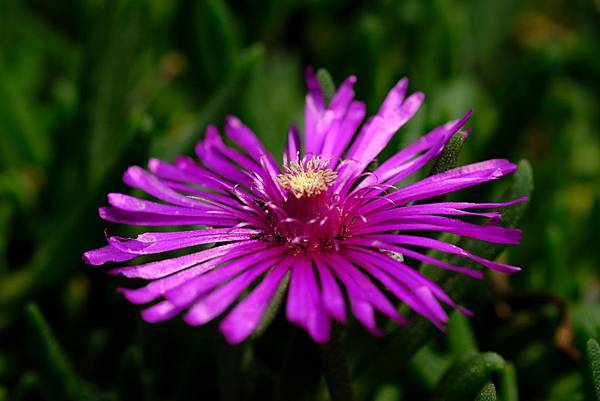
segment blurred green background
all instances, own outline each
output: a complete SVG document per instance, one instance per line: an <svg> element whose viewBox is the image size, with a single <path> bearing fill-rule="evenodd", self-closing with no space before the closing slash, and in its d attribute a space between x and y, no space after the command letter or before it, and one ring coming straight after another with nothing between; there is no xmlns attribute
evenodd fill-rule
<svg viewBox="0 0 600 401"><path fill-rule="evenodd" d="M0 400L328 400L319 347L279 317L260 338L236 348L227 347L213 324L201 329L187 327L178 319L162 325L143 324L135 308L116 294L115 287L127 284L79 261L82 251L102 245L104 224L95 214L108 191L127 191L119 176L128 165L143 164L151 156L168 159L191 150L209 122L221 124L226 113L237 114L279 155L289 123L301 121L304 96L303 71L306 64L327 69L338 83L349 74L358 75L357 92L373 113L389 88L402 76L410 76L412 90L424 90L428 96L424 107L390 146L389 153L436 125L474 108L473 131L460 156L465 163L496 157L530 160L535 179L535 192L520 226L524 229L524 244L499 256L523 267L523 272L508 279L494 276L470 290L463 303L478 313L470 322L453 315L448 336L435 332L400 356L392 352L377 360L391 339L403 350L403 330L377 341L353 323L346 335L356 398L379 401L462 399L460 394L474 394L481 400L516 400L595 400L600 394L600 349L587 339L600 337L600 253L598 246L600 219L600 1L585 0L416 0L394 1L293 0L205 1L0 0ZM468 193L469 198L486 199L509 183Z"/></svg>

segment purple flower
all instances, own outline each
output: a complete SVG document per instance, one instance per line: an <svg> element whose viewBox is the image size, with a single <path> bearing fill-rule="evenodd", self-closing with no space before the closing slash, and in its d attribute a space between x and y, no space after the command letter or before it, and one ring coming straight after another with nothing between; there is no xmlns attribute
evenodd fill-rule
<svg viewBox="0 0 600 401"><path fill-rule="evenodd" d="M350 312L372 334L382 334L375 321L376 311L401 325L407 322L395 306L398 299L442 329L448 318L444 305L470 313L453 302L436 283L403 262L407 257L477 278L484 276L480 271L444 262L426 254L429 249L463 256L493 270L505 273L517 272L520 268L481 258L457 246L417 234L425 231L444 232L500 244L518 244L521 231L493 224L479 225L457 219L462 216L482 216L498 221L500 213L475 211L509 205L525 199L505 203L421 202L434 197L493 180L515 171L516 166L504 159L489 160L449 170L408 185L398 185L441 153L447 141L463 127L472 113L434 129L413 144L395 154L370 173L365 170L395 134L417 112L425 97L420 91L407 97L408 79L401 79L387 96L377 114L364 121L366 105L354 99L353 76L343 82L328 105L313 71L308 69L304 145L297 129L291 127L282 167L249 129L236 117L227 117L224 134L237 146L225 145L215 126L208 126L205 138L196 145L197 160L181 155L172 164L152 158L146 170L135 165L124 173L123 182L157 199L148 200L118 193L108 194L109 206L98 209L102 219L112 222L145 226L191 226L189 231L147 232L133 239L109 235L107 246L84 253L84 261L94 265L132 260L139 257L190 248L188 254L112 269L111 273L149 281L141 288L120 290L129 301L138 304L153 303L141 313L146 322L164 321L184 312L183 319L190 325L203 325L229 310L219 328L231 344L242 342L256 330L275 294L288 278L286 319L306 329L316 342L328 341L333 320L346 324ZM203 244L215 244L207 249L191 249Z"/></svg>

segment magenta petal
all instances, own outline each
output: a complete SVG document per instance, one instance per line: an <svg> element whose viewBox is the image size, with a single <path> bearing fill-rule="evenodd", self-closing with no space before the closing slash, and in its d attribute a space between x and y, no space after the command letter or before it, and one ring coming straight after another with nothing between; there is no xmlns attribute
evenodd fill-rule
<svg viewBox="0 0 600 401"><path fill-rule="evenodd" d="M155 158L151 158L148 162L148 169L154 174L161 178L185 182L188 181L189 177L186 173L174 166L164 161Z"/></svg>
<svg viewBox="0 0 600 401"><path fill-rule="evenodd" d="M389 270L388 264L384 262L354 251L349 250L348 255L356 263L360 263L363 268L373 277L383 284L390 292L416 312L431 320L436 326L441 327L442 325L431 312L415 294L414 290L420 286L415 286L411 281L408 281L406 275L399 271L395 271L393 275Z"/></svg>
<svg viewBox="0 0 600 401"><path fill-rule="evenodd" d="M277 178L278 174L278 170L274 169L270 165L265 159L261 159L261 166L264 171L262 183L265 193L268 197L279 204L281 204L285 198L285 193L280 184Z"/></svg>
<svg viewBox="0 0 600 401"><path fill-rule="evenodd" d="M331 153L331 159L337 159L345 149L353 135L357 125L364 118L364 114L361 115L357 124L353 128L349 125L356 116L356 109L360 107L360 102L353 102L354 94L352 87L356 81L355 77L351 76L342 83L331 101L330 105L325 109L316 113L312 116L306 116L309 118L314 118L314 120L307 120L307 138L311 137L311 143L307 142L306 153L309 155L322 155L325 159ZM332 148L332 141L335 141L335 152ZM310 121L314 126L308 126ZM314 134L310 134L311 128Z"/></svg>
<svg viewBox="0 0 600 401"><path fill-rule="evenodd" d="M162 301L158 303L147 308L142 311L142 317L146 322L151 323L156 323L171 319L184 309L183 308L179 308L174 305L168 301Z"/></svg>
<svg viewBox="0 0 600 401"><path fill-rule="evenodd" d="M384 284L390 291L414 310L428 319L437 327L441 330L444 330L443 325L446 320L445 313L435 298L428 296L432 294L454 308L460 309L439 287L420 273L388 256L382 254L378 252L357 248L356 251L348 251L349 256L360 260L365 269ZM395 281L390 282L390 278L394 278Z"/></svg>
<svg viewBox="0 0 600 401"><path fill-rule="evenodd" d="M419 288L415 291L416 293L432 314L438 320L446 324L448 320L448 315L433 295L430 289L424 286Z"/></svg>
<svg viewBox="0 0 600 401"><path fill-rule="evenodd" d="M234 250L238 247L258 243L258 241L245 241L238 243L234 243L215 247L205 250L169 259L141 264L139 265L122 267L111 270L111 274L121 274L130 278L135 278L154 279L164 277L179 271L204 262L213 258L221 256L232 250Z"/></svg>
<svg viewBox="0 0 600 401"><path fill-rule="evenodd" d="M324 343L328 341L330 337L331 325L330 319L326 312L322 302L320 290L315 277L312 262L309 260L308 268L304 270L304 277L307 297L305 301L308 312L306 324L306 328L315 342L320 343Z"/></svg>
<svg viewBox="0 0 600 401"><path fill-rule="evenodd" d="M194 189L202 188L204 196L207 197L209 193L204 190L208 189L222 193L230 191L234 185L224 180L204 168L199 166L192 158L185 156L177 156L174 166L156 159L151 159L148 164L149 170L159 177L163 179L163 182L178 182L183 183L188 192L194 184Z"/></svg>
<svg viewBox="0 0 600 401"><path fill-rule="evenodd" d="M366 107L364 103L359 101L353 101L348 108L345 114L341 120L336 122L336 127L324 138L321 153L325 156L330 158L330 168L335 167L354 135L358 127L365 117L366 111Z"/></svg>
<svg viewBox="0 0 600 401"><path fill-rule="evenodd" d="M354 281L376 309L398 324L406 324L406 319L399 314L396 309L381 291L371 282L369 278L362 273L359 269L350 263L341 263L340 266Z"/></svg>
<svg viewBox="0 0 600 401"><path fill-rule="evenodd" d="M349 151L347 157L356 160L364 168L382 151L396 131L413 117L420 107L424 99L424 94L417 92L407 98L403 104L398 109L393 112L374 116L362 129Z"/></svg>
<svg viewBox="0 0 600 401"><path fill-rule="evenodd" d="M197 143L195 149L197 156L210 171L233 183L239 183L247 187L251 186L252 179L235 165L231 160L227 158L219 152L216 146L219 135L217 128L211 124L206 131L206 139Z"/></svg>
<svg viewBox="0 0 600 401"><path fill-rule="evenodd" d="M293 161L298 161L298 158L301 144L300 139L300 134L296 126L291 126L289 130L288 137L287 147L284 153L284 164L286 165Z"/></svg>
<svg viewBox="0 0 600 401"><path fill-rule="evenodd" d="M346 288L352 311L357 320L374 335L382 335L383 333L381 329L377 327L374 312L373 306L361 289L347 272L340 265L349 263L336 254L332 254L324 260L342 282Z"/></svg>
<svg viewBox="0 0 600 401"><path fill-rule="evenodd" d="M434 203L432 204L427 204L406 206L382 212L380 216L375 215L369 215L369 221L373 222L376 217L381 221L386 221L389 214L393 214L397 217L423 215L447 215L470 216L474 216L490 218L500 218L501 216L499 212L470 212L456 208L448 207Z"/></svg>
<svg viewBox="0 0 600 401"><path fill-rule="evenodd" d="M334 95L331 100L329 107L331 109L337 113L342 114L348 107L354 99L354 92L353 87L357 80L356 76L350 76L345 79L339 87Z"/></svg>
<svg viewBox="0 0 600 401"><path fill-rule="evenodd" d="M209 210L208 205L199 205L196 207L187 207L164 204L119 193L109 193L107 197L110 205L123 211L163 214L167 215L188 216L202 216L206 217ZM212 213L215 214L214 208Z"/></svg>
<svg viewBox="0 0 600 401"><path fill-rule="evenodd" d="M272 259L282 254L282 250L277 248L269 248L271 249L262 250L241 258L236 259L225 265L189 280L181 285L165 292L164 297L176 305L189 305L201 296L214 288L253 266L268 260L272 263Z"/></svg>
<svg viewBox="0 0 600 401"><path fill-rule="evenodd" d="M405 98L407 91L409 82L407 78L405 77L398 81L394 87L389 91L379 110L377 114L382 116L393 115L396 111L402 104Z"/></svg>
<svg viewBox="0 0 600 401"><path fill-rule="evenodd" d="M179 187L182 188L182 192L188 192L202 188L201 194L205 197L209 197L212 193L205 192L207 188L222 193L233 189L233 185L218 177L216 175L201 167L192 159L188 157L180 156L176 158L176 164L172 165L161 160L155 159L150 159L148 166L149 170L162 180L163 183L172 188L174 182L180 183Z"/></svg>
<svg viewBox="0 0 600 401"><path fill-rule="evenodd" d="M122 211L133 212L145 214L157 214L170 216L185 217L226 218L233 218L232 214L238 217L249 214L239 210L241 205L230 198L226 198L222 195L200 192L203 199L195 198L204 204L193 207L178 206L159 203L122 194L114 193L108 194L108 200L110 205Z"/></svg>
<svg viewBox="0 0 600 401"><path fill-rule="evenodd" d="M278 164L254 133L236 117L232 116L228 116L226 119L225 129L226 135L230 138L254 159L255 163L259 164L262 158L266 159L271 168L277 169Z"/></svg>
<svg viewBox="0 0 600 401"><path fill-rule="evenodd" d="M149 226L167 226L190 225L232 226L237 224L239 220L228 217L221 217L216 215L213 217L203 216L170 215L151 213L144 213L123 211L112 207L103 207L99 209L99 214L102 219L112 222L132 225Z"/></svg>
<svg viewBox="0 0 600 401"><path fill-rule="evenodd" d="M400 166L404 164L409 160L422 152L445 143L469 120L472 115L472 110L458 120L449 122L436 128L421 138L411 145L404 148L384 162L384 163L373 171L373 175L363 181L360 186L362 187L373 184L385 182L389 180L401 170ZM392 181L399 182L398 177ZM439 153L439 150L432 153L435 154Z"/></svg>
<svg viewBox="0 0 600 401"><path fill-rule="evenodd" d="M434 295L449 305L456 308L456 304L451 300L437 284L420 272L410 267L390 256L374 250L362 247L356 247L352 246L352 249L365 255L365 260L370 260L379 266L392 276L400 280L413 290L423 285L429 287Z"/></svg>
<svg viewBox="0 0 600 401"><path fill-rule="evenodd" d="M460 202L448 202L432 203L425 205L416 205L402 208L403 211L406 208L414 208L418 209L420 207L434 207L454 209L471 209L504 207L527 201L529 198L526 196L505 202L489 203L482 203Z"/></svg>
<svg viewBox="0 0 600 401"><path fill-rule="evenodd" d="M401 230L405 231L416 230L428 230L445 232L494 243L507 244L516 244L520 242L521 238L521 231L517 229L507 228L496 225L486 225L482 226L462 221L439 216L419 215L395 217L395 211L393 210L388 213L389 221L371 221L368 216L366 223L356 228L355 234L359 234L382 233L386 231L390 231Z"/></svg>
<svg viewBox="0 0 600 401"><path fill-rule="evenodd" d="M305 71L305 79L308 90L307 96L311 98L314 102L315 106L318 110L323 110L325 107L325 101L323 91L314 71L313 67L307 67Z"/></svg>
<svg viewBox="0 0 600 401"><path fill-rule="evenodd" d="M319 276L322 289L321 296L324 307L331 317L342 323L346 323L347 319L344 299L343 294L336 280L328 266L324 265L321 254L313 257Z"/></svg>
<svg viewBox="0 0 600 401"><path fill-rule="evenodd" d="M201 166L192 158L187 156L178 156L175 160L175 164L176 168L186 175L187 181L201 187L206 187L221 192L225 191L230 192L236 184L232 183Z"/></svg>
<svg viewBox="0 0 600 401"><path fill-rule="evenodd" d="M513 273L521 270L519 267L509 265L484 259L470 253L455 245L449 244L445 242L430 238L404 235L383 234L381 235L373 235L361 240L349 240L354 243L358 243L375 248L387 247L386 243L390 244L394 243L424 247L437 250L448 253L464 256L481 264L493 270L505 273Z"/></svg>
<svg viewBox="0 0 600 401"><path fill-rule="evenodd" d="M222 154L226 158L235 163L244 169L251 171L257 171L259 166L258 165L257 160L253 160L248 157L244 154L224 144L220 136L216 130L212 130L208 132L205 140L210 147ZM227 124L226 128L229 126Z"/></svg>
<svg viewBox="0 0 600 401"><path fill-rule="evenodd" d="M118 290L132 303L141 304L150 302L165 294L167 292L187 282L192 279L218 267L219 265L228 263L237 258L262 250L266 245L258 243L251 243L238 246L222 255L169 275L165 277L154 280L142 287L135 289L128 289L122 288Z"/></svg>
<svg viewBox="0 0 600 401"><path fill-rule="evenodd" d="M235 241L249 240L256 234L256 230L242 231L236 233L234 228L231 233L221 232L212 234L209 230L198 230L175 233L148 233L142 234L135 239L130 239L119 237L110 237L109 242L114 248L126 253L139 255L154 254L204 244ZM219 231L224 231L228 229L219 229Z"/></svg>
<svg viewBox="0 0 600 401"><path fill-rule="evenodd" d="M93 250L88 251L83 254L83 259L85 263L93 265L101 265L107 262L121 262L130 260L136 257L136 255L132 255L121 251L116 249L109 245Z"/></svg>
<svg viewBox="0 0 600 401"><path fill-rule="evenodd" d="M189 325L201 325L207 323L225 311L249 285L268 269L282 260L278 257L258 264L216 289L206 296L195 302L188 312L183 318Z"/></svg>
<svg viewBox="0 0 600 401"><path fill-rule="evenodd" d="M318 288L314 274L312 263L306 256L298 256L294 262L290 279L286 310L286 315L289 321L294 323L306 329L314 340L321 343L326 342L329 338L330 328L330 322L321 302Z"/></svg>
<svg viewBox="0 0 600 401"><path fill-rule="evenodd" d="M128 168L122 179L129 185L133 187L138 188L159 199L176 205L192 207L202 206L200 202L178 193L169 188L158 178L154 176L140 167L134 166Z"/></svg>
<svg viewBox="0 0 600 401"><path fill-rule="evenodd" d="M461 189L480 184L496 179L516 171L516 166L508 161L503 159L494 159L461 167L442 173L431 176L408 186L401 188L384 198L380 198L364 205L360 209L361 214L366 214L375 210L388 208L391 206L397 206L460 190Z"/></svg>
<svg viewBox="0 0 600 401"><path fill-rule="evenodd" d="M460 273L468 275L477 279L483 279L484 275L482 272L469 268L462 266L453 265L439 260L424 254L415 251L410 249L397 246L399 247L393 247L389 249L390 251L397 252L404 256L407 256L425 263L427 263ZM381 249L386 249L385 246Z"/></svg>
<svg viewBox="0 0 600 401"><path fill-rule="evenodd" d="M307 154L316 154L318 151L319 142L321 138L319 138L318 124L325 109L325 103L322 89L318 80L316 77L312 68L306 68L306 83L308 87L308 92L305 99L305 144Z"/></svg>
<svg viewBox="0 0 600 401"><path fill-rule="evenodd" d="M391 200L398 203L405 203L423 199L443 194L499 178L516 171L516 165L504 159L495 159L456 168L449 171L431 176L414 184L410 185L399 190L390 197Z"/></svg>
<svg viewBox="0 0 600 401"><path fill-rule="evenodd" d="M306 293L306 288L303 271L307 269L309 264L306 258L300 257L293 257L293 263L291 267L291 275L289 283L286 307L286 316L289 321L304 327L307 319L308 312L305 304L304 303L307 296Z"/></svg>
<svg viewBox="0 0 600 401"><path fill-rule="evenodd" d="M288 271L291 264L291 259L285 259L272 270L267 273L261 283L229 313L220 324L220 329L230 344L237 344L243 341L255 331L259 324L275 292Z"/></svg>

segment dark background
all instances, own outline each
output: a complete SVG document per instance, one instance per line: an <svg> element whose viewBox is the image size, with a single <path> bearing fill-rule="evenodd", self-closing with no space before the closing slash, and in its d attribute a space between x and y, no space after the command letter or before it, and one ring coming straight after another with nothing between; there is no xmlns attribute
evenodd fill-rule
<svg viewBox="0 0 600 401"><path fill-rule="evenodd" d="M473 131L460 156L464 163L499 157L530 160L536 187L522 223L524 243L500 255L524 270L507 280L494 275L463 302L478 313L468 322L454 316L448 337L434 331L429 344L395 364L394 353L386 354L387 365L374 357L387 340L374 340L353 322L345 335L356 388L362 398L379 401L424 400L441 393L449 400L454 393L438 381L448 366L470 350L495 351L507 361L491 377L504 401L514 401L517 386L521 400L574 401L592 398L585 341L600 337L600 290L598 236L600 221L600 142L598 113L600 96L600 1L469 0L345 1L340 0L190 1L136 0L34 1L0 0L0 400L75 399L138 400L328 400L328 392L322 376L321 349L279 317L260 338L233 349L225 344L215 327L189 328L178 319L162 325L143 324L136 310L114 291L125 282L104 274L107 269L82 265L80 255L85 250L102 245L104 224L95 213L109 191L127 191L119 177L128 164L144 164L149 155L167 159L191 151L209 121L221 124L226 113L238 114L278 156L290 122L301 122L304 95L303 70L307 64L327 69L338 83L349 74L358 75L357 92L373 113L389 88L402 76L410 76L412 90L424 90L428 96L424 107L390 146L389 153L434 126L474 108ZM495 188L465 194L477 200L489 199ZM390 337L402 343L402 333L390 328ZM369 376L360 373L371 363Z"/></svg>

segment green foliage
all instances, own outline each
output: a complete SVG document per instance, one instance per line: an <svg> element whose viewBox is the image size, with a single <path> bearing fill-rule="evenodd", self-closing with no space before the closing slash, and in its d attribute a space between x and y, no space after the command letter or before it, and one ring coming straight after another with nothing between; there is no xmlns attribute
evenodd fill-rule
<svg viewBox="0 0 600 401"><path fill-rule="evenodd" d="M28 329L35 358L39 367L44 387L51 399L70 401L80 400L82 396L82 389L80 381L72 366L72 364L56 339L38 307L30 303L27 307ZM30 384L32 379L27 380Z"/></svg>
<svg viewBox="0 0 600 401"><path fill-rule="evenodd" d="M330 102L333 97L335 93L336 88L333 79L327 70L321 68L317 71L316 76L323 90L324 97L326 102Z"/></svg>
<svg viewBox="0 0 600 401"><path fill-rule="evenodd" d="M496 353L489 353L473 354L464 356L460 358L452 365L441 379L434 392L433 399L436 400L455 401L473 399L477 397L480 391L490 378L492 374L497 373L504 367L505 361Z"/></svg>
<svg viewBox="0 0 600 401"><path fill-rule="evenodd" d="M597 341L591 338L587 343L587 355L588 367L591 378L591 383L593 388L592 392L595 397L595 400L600 400L600 347Z"/></svg>
<svg viewBox="0 0 600 401"><path fill-rule="evenodd" d="M464 144L465 138L465 134L461 132L454 135L447 144L444 148L442 152L438 157L432 167L430 174L431 175L437 174L451 169L457 166L458 159Z"/></svg>
<svg viewBox="0 0 600 401"><path fill-rule="evenodd" d="M142 351L138 346L133 346L125 351L121 365L121 369L120 376L118 380L118 392L121 400L134 400L147 401L152 400L152 381L143 363Z"/></svg>
<svg viewBox="0 0 600 401"><path fill-rule="evenodd" d="M190 154L210 122L221 128L226 114L239 115L277 156L282 152L290 122L303 127L304 67L312 65L328 99L347 74L357 75L357 97L366 101L370 114L376 111L387 90L403 75L411 79L410 90L425 90L428 100L412 121L397 134L383 155L390 155L438 125L474 109L468 139L458 133L435 161L419 174L433 174L463 164L499 157L522 161L512 178L463 192L447 200L490 201L530 196L530 201L503 208L502 226L523 228L523 245L508 247L448 236L444 237L481 256L522 266L524 271L509 278L490 273L484 283L428 265L413 265L438 283L457 302L475 312L473 319L452 312L444 335L425 320L409 314L411 325L401 328L386 324L386 336L374 340L352 320L336 350L345 353L356 401L454 400L600 401L600 333L598 228L600 224L600 120L597 112L600 101L600 31L598 2L487 0L460 2L449 0L364 1L312 0L308 2L200 0L31 1L3 0L0 9L0 400L235 400L329 400L327 367L322 360L322 349L284 321L284 281L252 341L233 349L224 343L214 325L193 329L177 321L156 325L146 325L113 289L122 283L104 275L106 269L84 266L79 259L82 251L102 245L104 227L93 211L104 202L106 192L127 191L119 179L127 165L144 165L151 156L171 161L178 154ZM108 230L130 235L136 230L109 225ZM461 257L451 257L447 262L476 267Z"/></svg>
<svg viewBox="0 0 600 401"><path fill-rule="evenodd" d="M489 382L483 387L475 399L475 401L496 401L497 399L496 391L493 383Z"/></svg>
<svg viewBox="0 0 600 401"><path fill-rule="evenodd" d="M448 324L448 340L450 349L455 353L459 355L477 351L477 346L471 326L467 317L455 310L451 315Z"/></svg>
<svg viewBox="0 0 600 401"><path fill-rule="evenodd" d="M226 78L235 66L240 50L240 39L237 34L238 25L231 13L227 4L221 0L207 0L194 3L193 34L196 54L199 58L198 65L208 81L217 85Z"/></svg>

